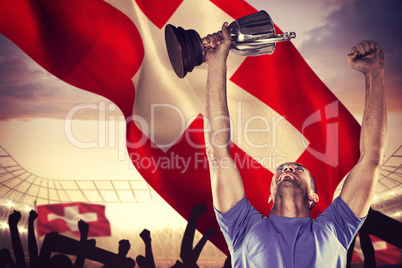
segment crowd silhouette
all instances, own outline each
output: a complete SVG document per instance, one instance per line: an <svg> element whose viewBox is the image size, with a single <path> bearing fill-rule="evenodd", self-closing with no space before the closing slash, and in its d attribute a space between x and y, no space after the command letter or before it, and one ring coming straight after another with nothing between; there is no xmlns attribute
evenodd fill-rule
<svg viewBox="0 0 402 268"><path fill-rule="evenodd" d="M97 247L95 239L88 239L89 226L83 219L77 222L80 235L80 241L53 232L46 234L40 252L38 246L35 235L34 223L38 216L35 210L30 210L28 221L28 241L29 261L28 266L25 261L25 256L17 225L21 219L21 213L15 210L9 216L8 222L14 259L11 255L9 249L4 248L0 250L0 268L73 268L84 268L85 259L90 259L103 264L102 268L131 268L137 266L141 268L156 268L152 248L151 232L145 228L139 235L145 244L145 255L138 255L135 260L127 256L131 246L129 240L124 239L119 241L118 253L113 253ZM397 247L402 249L402 233L394 230L402 230L402 223L395 220L377 211L370 209L367 219L359 232L361 248L365 258L364 267L376 267L375 256L375 251L369 235L372 234ZM180 251L180 258L170 267L179 268L198 268L197 261L207 241L217 233L214 229L208 229L193 249L193 244L197 223L200 217L206 213L208 207L203 203L195 205L192 209L182 240ZM351 267L352 255L355 243L355 239L348 251L348 262L347 267ZM223 268L231 268L231 260L230 255L226 258ZM74 264L68 255L76 256Z"/></svg>
<svg viewBox="0 0 402 268"><path fill-rule="evenodd" d="M29 268L83 268L86 259L93 260L103 264L102 268L131 268L137 266L140 268L156 268L152 248L151 232L145 228L139 235L145 244L145 255L138 255L135 260L127 256L131 246L129 240L124 239L119 241L118 254L96 247L95 239L88 239L89 226L85 221L81 220L77 222L80 235L80 241L52 232L46 234L41 248L39 253L38 246L35 235L34 223L38 216L35 210L30 210L28 221L28 241L29 261L28 266L25 260L25 256L17 225L21 219L21 213L15 210L9 216L8 222L14 259L11 256L9 249L4 248L0 250L0 268ZM207 206L203 203L194 206L190 214L190 217L183 236L180 251L180 259L170 267L180 267L191 268L198 267L197 262L202 250L209 238L216 235L215 229L208 229L193 249L193 244L196 227L198 220L207 210ZM227 268L231 267L229 255L222 267ZM70 257L70 255L76 256L74 263Z"/></svg>

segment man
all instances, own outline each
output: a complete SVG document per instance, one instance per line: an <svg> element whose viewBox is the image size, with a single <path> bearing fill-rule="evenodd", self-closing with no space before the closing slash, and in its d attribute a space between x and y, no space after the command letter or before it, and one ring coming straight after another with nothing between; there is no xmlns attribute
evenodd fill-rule
<svg viewBox="0 0 402 268"><path fill-rule="evenodd" d="M119 241L118 253L117 254L118 258L115 260L114 259L110 259L108 260L108 264L104 265L103 268L116 267L134 267L135 265L135 261L130 257L126 257L131 247L129 240L123 239ZM117 259L118 259L120 263L116 263Z"/></svg>
<svg viewBox="0 0 402 268"><path fill-rule="evenodd" d="M209 123L211 131L205 134L210 168L213 201L217 218L230 250L233 267L346 267L347 248L367 215L372 200L384 155L386 143L386 110L383 78L384 58L380 47L373 41L364 41L353 47L347 58L350 67L363 73L366 79L366 102L361 133L361 157L346 179L340 195L315 221L310 218L310 211L319 198L315 190L315 183L307 169L299 163L286 163L277 168L271 182L269 202L274 202L269 218L264 217L251 206L245 196L242 180L229 153L230 135L229 115L226 98L226 61L231 43L226 22L221 31L203 39L203 43L210 43L212 48L206 52L206 61L208 65L206 119Z"/></svg>

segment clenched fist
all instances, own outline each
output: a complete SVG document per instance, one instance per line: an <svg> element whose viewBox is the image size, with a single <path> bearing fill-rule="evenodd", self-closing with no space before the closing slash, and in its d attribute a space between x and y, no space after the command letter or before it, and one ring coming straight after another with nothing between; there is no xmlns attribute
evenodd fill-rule
<svg viewBox="0 0 402 268"><path fill-rule="evenodd" d="M347 57L350 68L361 72L366 75L371 74L377 74L383 71L384 67L384 55L380 47L376 42L371 40L366 42L366 40L356 44L356 46L351 47L351 53Z"/></svg>

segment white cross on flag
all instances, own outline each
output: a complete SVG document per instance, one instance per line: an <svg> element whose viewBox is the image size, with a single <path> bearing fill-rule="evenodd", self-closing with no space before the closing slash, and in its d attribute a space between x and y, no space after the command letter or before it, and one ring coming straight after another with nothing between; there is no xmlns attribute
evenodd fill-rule
<svg viewBox="0 0 402 268"><path fill-rule="evenodd" d="M164 27L168 24L196 30L202 37L221 29L223 22L230 22L258 11L243 0L140 0L130 1L110 0L106 2L95 0L39 0L35 1L15 0L0 2L0 31L49 72L66 82L77 87L103 96L114 102L121 110L127 120L127 149L134 165L146 181L179 213L187 219L194 204L203 202L210 206L204 221L198 225L198 230L202 232L211 227L219 229L212 208L212 198L208 168L205 157L203 116L204 112L206 76L207 70L205 64L197 67L183 79L178 78L171 67L165 46ZM272 56L243 57L230 53L228 60L228 103L232 121L232 136L231 153L241 173L247 198L265 216L269 211L268 201L272 171L277 165L287 161L296 161L305 165L311 172L316 181L320 200L312 212L313 218L330 204L336 186L358 160L360 127L354 118L314 73L290 42L278 43ZM212 242L224 252L229 253L222 234L212 238ZM276 27L276 33L282 32Z"/></svg>
<svg viewBox="0 0 402 268"><path fill-rule="evenodd" d="M85 221L89 226L89 236L93 237L106 236L110 236L111 233L110 224L105 215L105 206L101 205L84 203L61 203L63 204L40 205L37 206L38 217L37 226L38 235L41 236L53 231L60 233L68 231L72 232L75 236L81 236L78 227L78 221L81 220Z"/></svg>

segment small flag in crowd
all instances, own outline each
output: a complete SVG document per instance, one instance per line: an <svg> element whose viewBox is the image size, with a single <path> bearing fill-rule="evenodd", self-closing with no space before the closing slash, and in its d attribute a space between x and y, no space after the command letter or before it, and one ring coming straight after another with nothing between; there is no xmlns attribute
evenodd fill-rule
<svg viewBox="0 0 402 268"><path fill-rule="evenodd" d="M39 205L37 207L38 216L37 229L39 236L42 236L53 231L60 233L68 231L72 232L75 236L81 236L78 227L78 221L82 220L89 224L89 236L93 237L106 236L110 236L111 234L110 224L105 215L105 206L101 205L84 203L65 203L61 204Z"/></svg>

